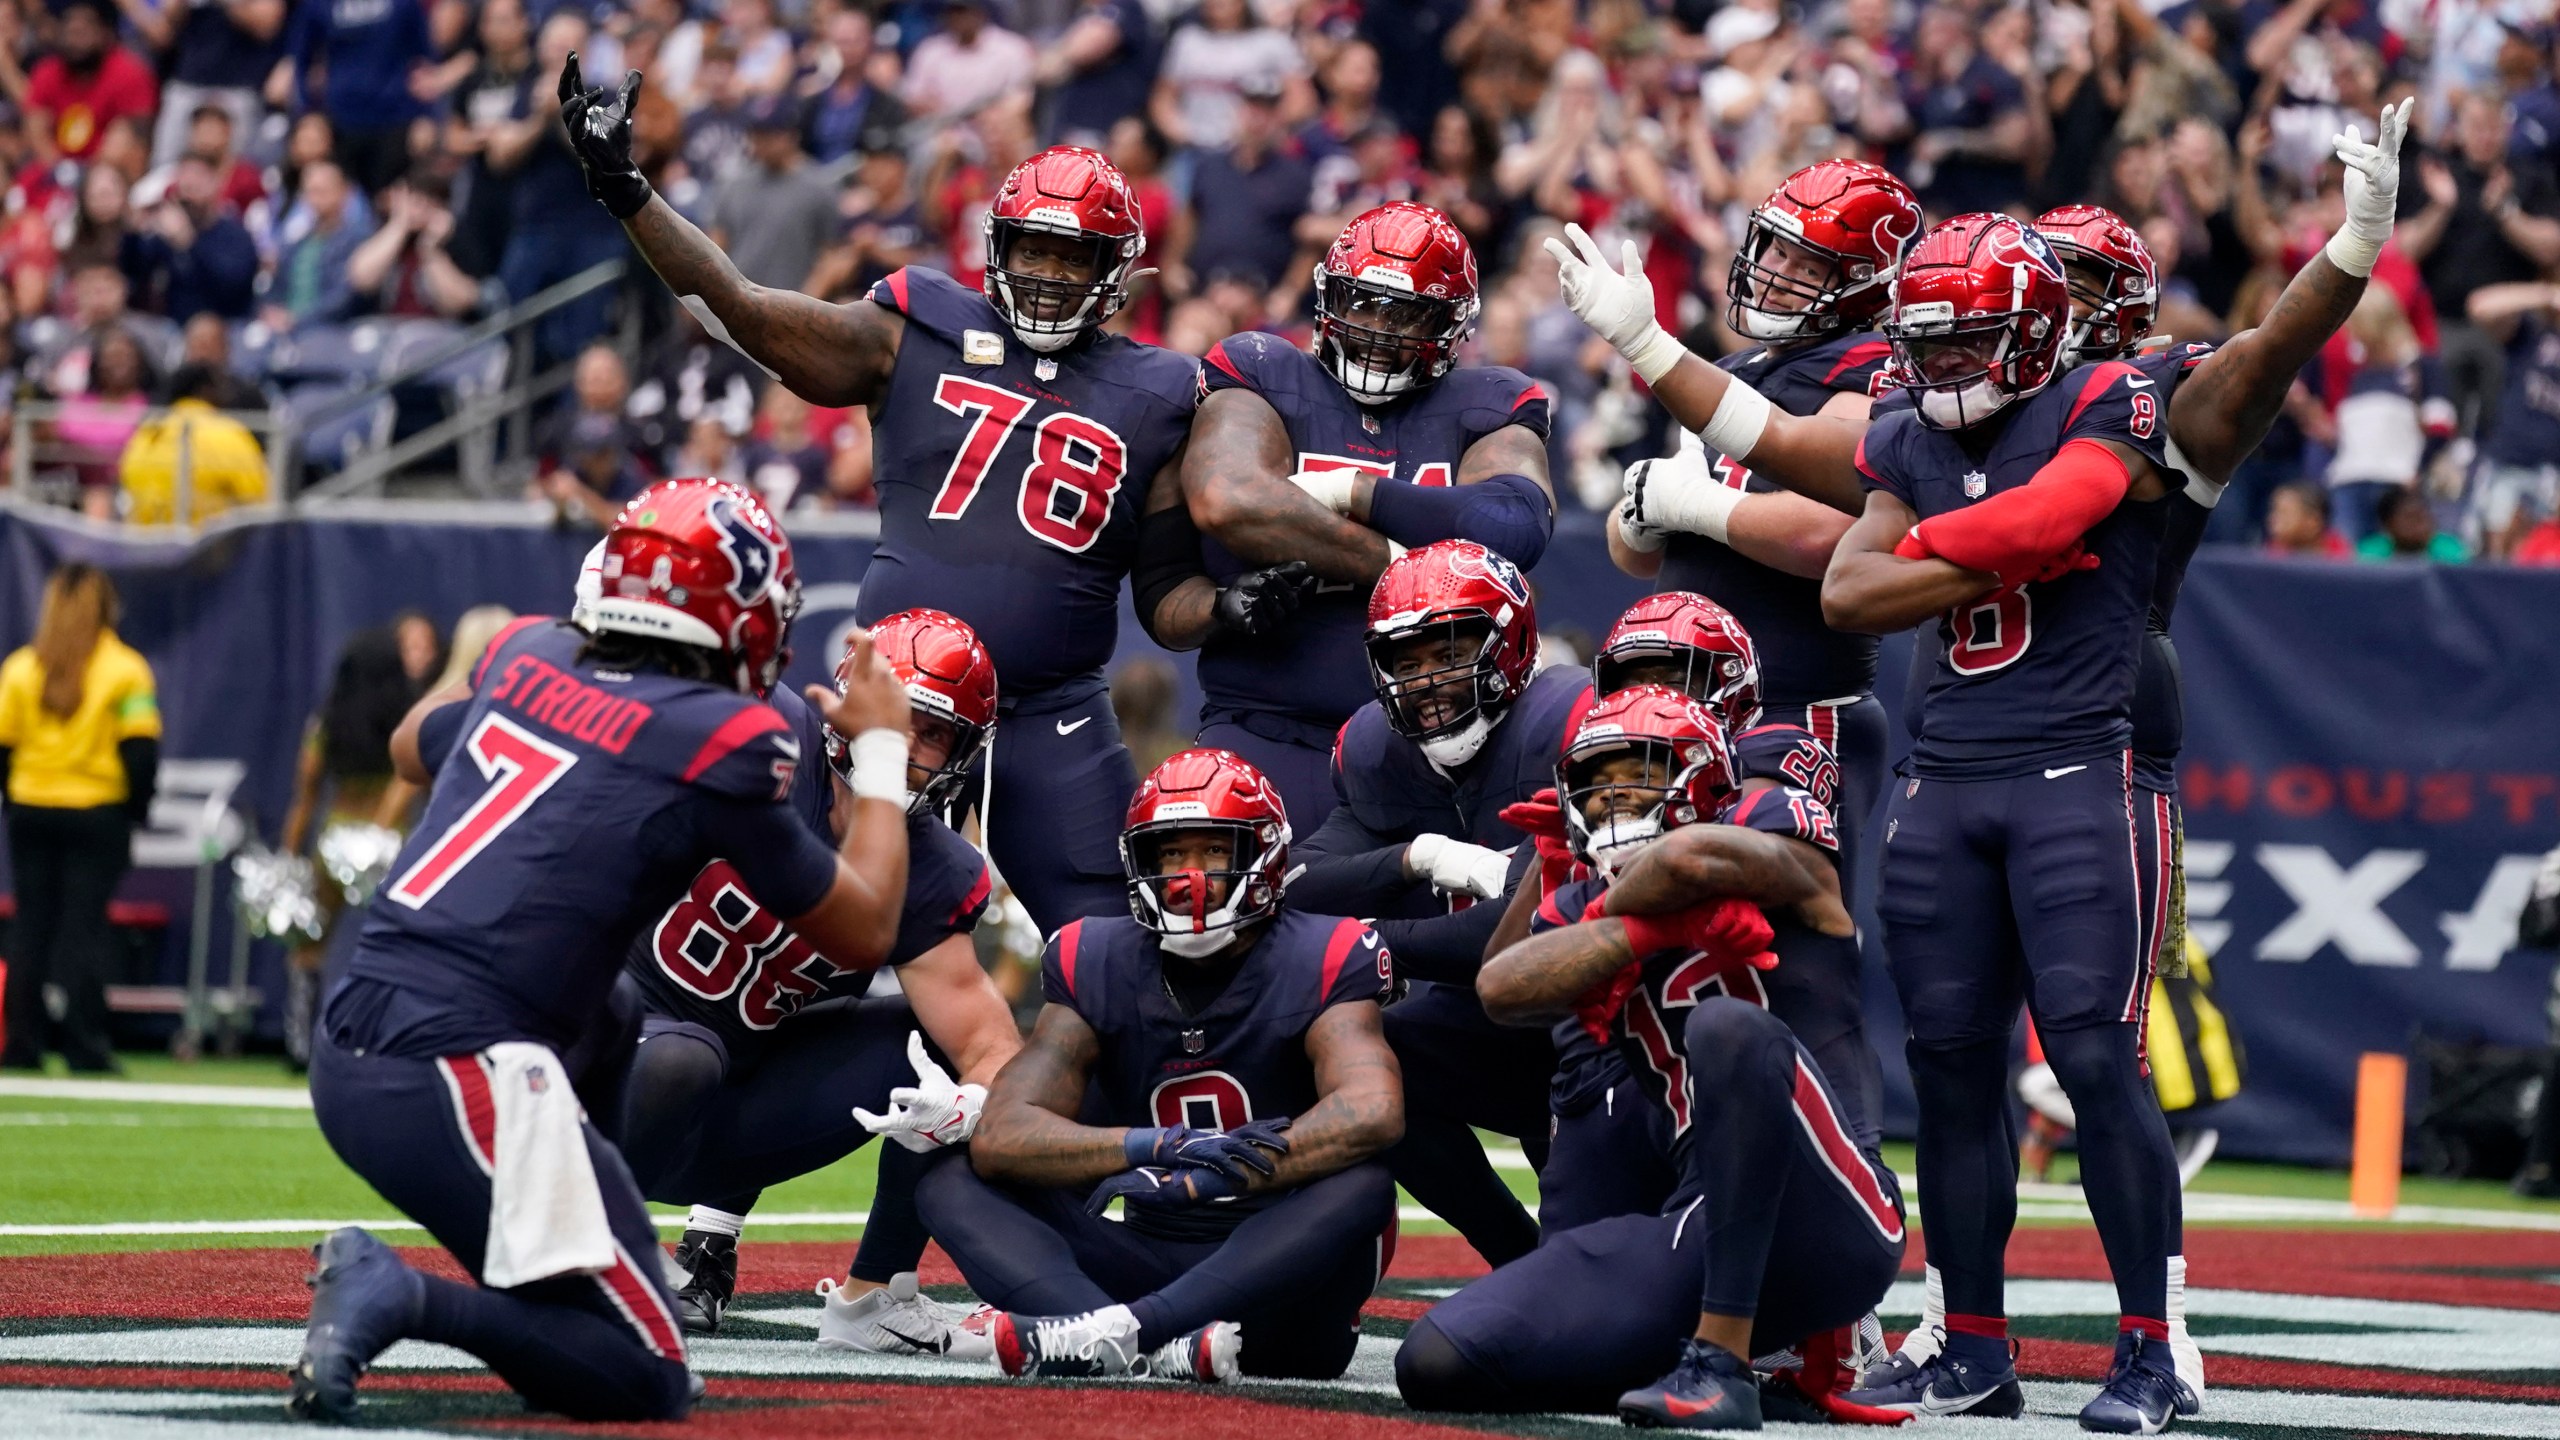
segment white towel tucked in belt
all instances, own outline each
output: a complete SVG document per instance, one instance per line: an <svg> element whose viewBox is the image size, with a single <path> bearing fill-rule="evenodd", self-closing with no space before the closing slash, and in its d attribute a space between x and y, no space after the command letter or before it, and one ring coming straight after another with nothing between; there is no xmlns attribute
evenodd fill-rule
<svg viewBox="0 0 2560 1440"><path fill-rule="evenodd" d="M583 1113L564 1066L551 1049L533 1042L505 1042L480 1052L487 1070L494 1111L492 1202L482 1280L492 1288L509 1288L561 1275L603 1273L617 1263L614 1239L583 1134Z"/></svg>

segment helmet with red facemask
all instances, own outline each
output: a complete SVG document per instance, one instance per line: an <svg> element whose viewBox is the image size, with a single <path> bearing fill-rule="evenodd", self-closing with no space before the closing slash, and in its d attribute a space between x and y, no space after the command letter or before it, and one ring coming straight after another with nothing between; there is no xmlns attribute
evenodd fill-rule
<svg viewBox="0 0 2560 1440"><path fill-rule="evenodd" d="M1574 855L1609 876L1640 846L1679 826L1711 820L1735 797L1737 782L1727 732L1705 705L1669 686L1644 684L1611 694L1594 705L1569 739L1557 767L1557 792Z"/></svg>
<svg viewBox="0 0 2560 1440"><path fill-rule="evenodd" d="M2037 218L2036 227L2062 259L2074 306L2087 306L2087 313L2072 322L2063 348L2062 367L2129 355L2152 331L2160 292L2157 265L2138 233L2116 213L2095 205L2073 204L2052 209Z"/></svg>
<svg viewBox="0 0 2560 1440"><path fill-rule="evenodd" d="M1731 734L1756 726L1762 709L1760 674L1755 645L1736 617L1711 599L1688 591L1664 591L1637 601L1612 627L1592 665L1596 687L1604 697L1638 682L1633 672L1654 683L1669 684L1700 701Z"/></svg>
<svg viewBox="0 0 2560 1440"><path fill-rule="evenodd" d="M1922 212L1910 189L1889 171L1861 161L1830 158L1790 175L1750 216L1745 238L1728 271L1729 321L1736 332L1764 342L1819 338L1871 326L1888 306L1892 275L1906 248L1922 231ZM1820 262L1811 274L1784 252L1790 248Z"/></svg>
<svg viewBox="0 0 2560 1440"><path fill-rule="evenodd" d="M947 723L954 736L940 765L927 767L924 785L911 789L907 810L912 816L944 812L996 726L999 692L995 666L972 628L958 618L936 610L917 608L882 616L868 631L875 653L903 685L915 714ZM846 739L829 726L825 739L829 765L850 784L852 756ZM834 673L839 694L849 686L856 643L850 639Z"/></svg>
<svg viewBox="0 0 2560 1440"><path fill-rule="evenodd" d="M742 693L768 694L788 657L787 636L802 601L789 541L754 493L715 479L691 478L662 481L628 503L606 535L594 599L584 604L581 623L593 633L619 633L713 650L732 666L729 679Z"/></svg>
<svg viewBox="0 0 2560 1440"><path fill-rule="evenodd" d="M1124 305L1131 272L1146 247L1139 205L1124 175L1100 153L1079 147L1055 146L1026 160L1009 172L983 220L987 265L981 286L987 299L1026 346L1043 353L1063 349L1086 330L1099 327ZM1014 248L1029 235L1060 236L1090 258L1090 279L1082 282L1040 277L1024 271Z"/></svg>
<svg viewBox="0 0 2560 1440"><path fill-rule="evenodd" d="M1165 951L1198 959L1227 947L1239 930L1276 915L1283 901L1291 832L1280 795L1258 769L1231 751L1197 747L1169 757L1141 782L1131 801L1120 843L1132 911L1140 925L1159 936ZM1161 861L1168 840L1210 831L1228 840L1228 859L1221 868L1186 867L1166 873Z"/></svg>
<svg viewBox="0 0 2560 1440"><path fill-rule="evenodd" d="M1978 425L2045 387L2060 370L2060 354L2070 318L2068 284L2060 259L2039 231L2003 214L1977 213L1955 217L1929 230L1908 252L1895 278L1893 312L1883 329L1893 346L1896 372L1917 403L1920 418L1935 429L1959 430Z"/></svg>
<svg viewBox="0 0 2560 1440"><path fill-rule="evenodd" d="M1374 405L1437 381L1454 365L1457 346L1474 325L1479 309L1478 269L1466 238L1441 211L1416 203L1399 201L1376 207L1354 218L1315 267L1314 276L1318 358L1358 403Z"/></svg>
<svg viewBox="0 0 2560 1440"><path fill-rule="evenodd" d="M1538 645L1535 611L1526 579L1509 559L1473 541L1449 540L1413 550L1391 562L1374 587L1369 606L1366 642L1375 691L1391 729L1417 743L1432 762L1448 768L1471 760L1524 689L1535 669Z"/></svg>

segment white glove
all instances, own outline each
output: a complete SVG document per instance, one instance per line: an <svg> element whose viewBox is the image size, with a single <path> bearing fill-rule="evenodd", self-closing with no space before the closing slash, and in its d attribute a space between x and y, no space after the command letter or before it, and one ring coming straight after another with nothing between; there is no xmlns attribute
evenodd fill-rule
<svg viewBox="0 0 2560 1440"><path fill-rule="evenodd" d="M1338 467L1321 470L1302 470L1292 474L1288 479L1318 504L1338 515L1349 515L1352 505L1354 487L1359 471Z"/></svg>
<svg viewBox="0 0 2560 1440"><path fill-rule="evenodd" d="M1620 510L1621 534L1635 549L1659 548L1659 539L1649 548L1637 540L1638 526L1658 537L1671 532L1695 533L1726 544L1730 517L1747 492L1717 480L1702 443L1684 430L1681 450L1673 456L1640 462L1629 467L1624 478L1624 502Z"/></svg>
<svg viewBox="0 0 2560 1440"><path fill-rule="evenodd" d="M2381 249L2392 233L2401 171L2399 154L2414 100L2403 100L2399 105L2385 108L2380 114L2376 141L2364 143L2359 125L2351 125L2334 139L2337 158L2347 167L2342 184L2346 221L2326 245L2326 255L2340 270L2360 278L2369 276Z"/></svg>
<svg viewBox="0 0 2560 1440"><path fill-rule="evenodd" d="M1438 834L1423 834L1408 844L1405 865L1416 877L1426 879L1437 889L1446 894L1466 893L1478 899L1492 899L1503 895L1508 878L1509 861L1501 852Z"/></svg>
<svg viewBox="0 0 2560 1440"><path fill-rule="evenodd" d="M890 1108L886 1114L875 1114L856 1106L851 1114L872 1134L885 1135L912 1151L921 1152L968 1141L983 1112L987 1093L982 1085L957 1083L927 1054L922 1032L910 1032L908 1054L918 1080L917 1086L895 1088L889 1094Z"/></svg>
<svg viewBox="0 0 2560 1440"><path fill-rule="evenodd" d="M1625 241L1622 250L1622 269L1612 268L1592 238L1576 223L1566 227L1573 249L1550 237L1544 247L1558 260L1560 289L1573 312L1625 357L1648 384L1658 382L1687 351L1656 320L1654 294L1633 241Z"/></svg>

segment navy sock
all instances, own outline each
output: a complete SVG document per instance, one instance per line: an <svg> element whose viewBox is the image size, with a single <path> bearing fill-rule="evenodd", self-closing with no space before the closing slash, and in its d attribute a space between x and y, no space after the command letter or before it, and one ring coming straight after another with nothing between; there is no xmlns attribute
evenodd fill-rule
<svg viewBox="0 0 2560 1440"><path fill-rule="evenodd" d="M2181 1200L2174 1149L2153 1088L2141 1067L2137 1026L2128 1022L2111 1022L2065 1031L2041 1031L2047 1061L2073 1104L2085 1193L2116 1283L2123 1317L2166 1325L2168 1257L2182 1252Z"/></svg>
<svg viewBox="0 0 2560 1440"><path fill-rule="evenodd" d="M1940 1048L1913 1041L1906 1047L1920 1114L1916 1161L1928 1263L1940 1272L1948 1314L1995 1319L2004 1315L2002 1278L2006 1246L2015 1223L2018 1152L2014 1118L2008 1100L2007 1046L2004 1038Z"/></svg>
<svg viewBox="0 0 2560 1440"><path fill-rule="evenodd" d="M864 1232L848 1272L853 1280L885 1284L897 1274L917 1269L929 1238L916 1204L916 1186L927 1156L885 1140L878 1148L878 1181Z"/></svg>
<svg viewBox="0 0 2560 1440"><path fill-rule="evenodd" d="M1996 1367L2008 1364L2010 1354L2004 1321L1996 1321L1968 1330L1956 1329L1956 1322L1971 1318L1951 1316L1943 1353L1976 1366ZM1982 1333L1996 1325L1998 1334Z"/></svg>

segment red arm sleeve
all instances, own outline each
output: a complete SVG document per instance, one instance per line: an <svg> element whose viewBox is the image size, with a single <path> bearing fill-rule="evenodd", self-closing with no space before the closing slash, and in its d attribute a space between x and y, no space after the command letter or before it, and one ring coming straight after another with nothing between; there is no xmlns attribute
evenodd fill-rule
<svg viewBox="0 0 2560 1440"><path fill-rule="evenodd" d="M2005 579L2063 554L2122 501L2131 483L2125 463L2100 441L2084 438L2067 442L2029 483L1962 510L1930 518L1914 528L1905 544L1916 541L1924 553L1967 568L1997 573Z"/></svg>

